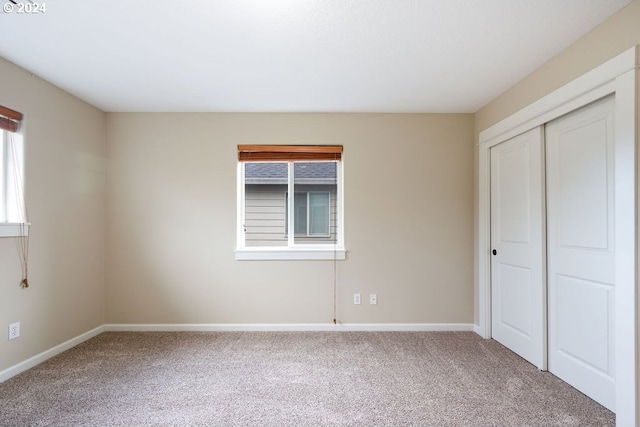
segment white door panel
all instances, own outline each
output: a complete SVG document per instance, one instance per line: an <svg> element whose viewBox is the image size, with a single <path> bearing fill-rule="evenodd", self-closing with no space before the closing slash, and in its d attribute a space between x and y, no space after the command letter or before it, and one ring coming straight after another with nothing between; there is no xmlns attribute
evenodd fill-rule
<svg viewBox="0 0 640 427"><path fill-rule="evenodd" d="M557 349L565 355L582 362L606 374L609 370L609 362L612 361L608 345L599 345L607 342L608 338L612 338L608 333L613 301L612 287L608 285L568 276L558 275L556 279L557 291L556 295L557 337L562 346ZM588 329L589 333L576 334L575 330ZM576 304L575 296L579 296L579 304Z"/></svg>
<svg viewBox="0 0 640 427"><path fill-rule="evenodd" d="M494 251L491 264L492 326L492 337L542 370L545 366L545 345L544 330L545 308L543 229L542 140L542 129L536 128L491 148L491 244Z"/></svg>
<svg viewBox="0 0 640 427"><path fill-rule="evenodd" d="M613 97L598 102L549 123L546 128L547 178L548 309L549 371L566 381L611 410L615 410L614 333L614 296L615 288L614 259L613 140Z"/></svg>
<svg viewBox="0 0 640 427"><path fill-rule="evenodd" d="M502 263L499 269L500 278L498 283L502 286L497 290L498 294L499 319L502 323L501 327L508 327L515 331L519 332L523 337L530 337L532 325L531 318L532 311L531 306L532 302L532 298L530 290L532 281L530 269ZM496 336L501 336L498 330Z"/></svg>

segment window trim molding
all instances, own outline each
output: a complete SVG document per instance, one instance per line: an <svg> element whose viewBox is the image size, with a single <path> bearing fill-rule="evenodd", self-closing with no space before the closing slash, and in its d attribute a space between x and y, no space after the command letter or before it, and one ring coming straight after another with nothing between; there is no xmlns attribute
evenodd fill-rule
<svg viewBox="0 0 640 427"><path fill-rule="evenodd" d="M278 248L272 247L239 248L235 250L235 260L335 260L346 260L346 249L331 245L321 245L324 247L319 247L316 245L310 245L298 246L293 248L285 247Z"/></svg>
<svg viewBox="0 0 640 427"><path fill-rule="evenodd" d="M30 223L20 223L0 222L0 238L7 237L25 237L29 235L29 231Z"/></svg>
<svg viewBox="0 0 640 427"><path fill-rule="evenodd" d="M336 162L336 206L341 206L341 209L336 209L336 241L332 244L303 244L275 247L246 247L244 240L244 212L245 188L243 174L245 161L237 161L237 175L236 184L237 204L235 260L346 260L346 251L344 244L344 215L345 211L343 189L344 185L343 176L344 153L340 160L331 160ZM289 165L290 170L289 177L293 180L293 164L295 160L290 160ZM291 242L295 241L293 233L289 233ZM292 205L294 198L289 198ZM291 206L288 212L292 213Z"/></svg>

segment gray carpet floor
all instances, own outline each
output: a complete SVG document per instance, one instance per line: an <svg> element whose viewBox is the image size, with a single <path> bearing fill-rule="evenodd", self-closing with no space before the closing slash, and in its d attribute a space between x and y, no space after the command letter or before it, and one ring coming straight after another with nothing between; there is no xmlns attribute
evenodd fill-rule
<svg viewBox="0 0 640 427"><path fill-rule="evenodd" d="M549 373L540 371L496 342L463 332L345 332L121 333L109 332L100 335L36 367L0 384L0 425L5 426L614 426L615 415Z"/></svg>

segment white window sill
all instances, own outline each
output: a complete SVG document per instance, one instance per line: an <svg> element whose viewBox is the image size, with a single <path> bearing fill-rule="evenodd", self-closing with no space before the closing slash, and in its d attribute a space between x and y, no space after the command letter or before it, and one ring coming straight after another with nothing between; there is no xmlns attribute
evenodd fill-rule
<svg viewBox="0 0 640 427"><path fill-rule="evenodd" d="M29 231L30 223L16 223L0 222L0 237L19 237L28 236Z"/></svg>
<svg viewBox="0 0 640 427"><path fill-rule="evenodd" d="M235 249L235 260L335 260L346 260L346 250L343 248L334 249L333 247L327 248L324 247L320 248L316 247L308 248L275 248L271 247L267 248L249 248Z"/></svg>

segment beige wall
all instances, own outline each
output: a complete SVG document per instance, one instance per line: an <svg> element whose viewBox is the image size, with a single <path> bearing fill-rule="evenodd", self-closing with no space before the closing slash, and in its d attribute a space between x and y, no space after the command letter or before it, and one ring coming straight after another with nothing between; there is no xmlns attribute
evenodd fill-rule
<svg viewBox="0 0 640 427"><path fill-rule="evenodd" d="M617 55L640 43L640 0L635 0L594 29L514 86L479 110L475 115L475 141L479 141L479 133L494 124L523 108ZM478 213L477 148L474 157L476 183L474 194L474 217L477 218ZM476 308L474 317L476 324L478 320L477 303L477 263L474 267L475 273L475 290L474 306ZM474 239L477 243L477 228Z"/></svg>
<svg viewBox="0 0 640 427"><path fill-rule="evenodd" d="M339 322L402 322L469 323L472 319L472 164L473 116L469 115L215 114L105 114L6 61L0 59L0 103L25 113L26 171L27 199L31 223L30 289L18 287L21 276L15 238L0 238L0 327L20 320L23 335L17 340L0 339L0 371L105 323L328 323L333 317L333 262L234 261L236 213L236 146L240 143L275 143L344 144L345 152L346 241L349 260L337 263ZM379 305L352 305L352 293L379 293Z"/></svg>
<svg viewBox="0 0 640 427"><path fill-rule="evenodd" d="M23 128L26 148L26 188L29 216L32 223L30 243L30 289L20 289L21 277L20 262L14 238L0 238L0 371L100 325L104 323L104 227L105 207L104 186L105 120L104 113L0 58L0 104L21 111L25 116ZM7 325L17 321L21 322L21 338L7 341Z"/></svg>
<svg viewBox="0 0 640 427"><path fill-rule="evenodd" d="M345 238L349 259L337 263L339 322L399 322L470 323L473 318L472 256L473 216L473 115L241 114L216 114L108 113L107 118L108 173L107 220L107 323L329 323L333 316L333 261L234 261L236 222L236 152L238 144L344 144ZM353 292L378 293L379 304L353 306Z"/></svg>

